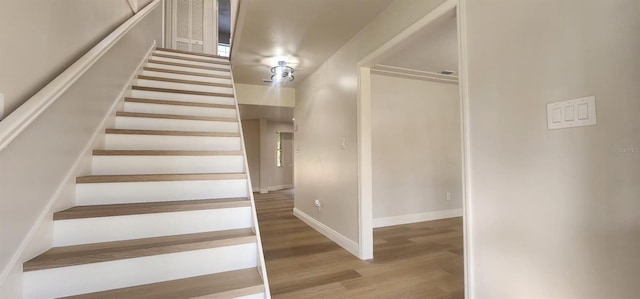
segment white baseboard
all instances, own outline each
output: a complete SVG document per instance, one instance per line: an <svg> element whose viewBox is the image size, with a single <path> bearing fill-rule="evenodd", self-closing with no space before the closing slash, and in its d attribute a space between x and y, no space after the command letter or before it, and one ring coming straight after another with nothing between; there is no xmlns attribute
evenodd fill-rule
<svg viewBox="0 0 640 299"><path fill-rule="evenodd" d="M462 209L449 209L451 210L446 210L413 214L402 215L398 216L375 218L373 220L373 227L376 228L420 222L436 220L457 217L461 217L463 213Z"/></svg>
<svg viewBox="0 0 640 299"><path fill-rule="evenodd" d="M293 184L284 184L286 185L272 186L268 187L267 190L270 191L275 191L287 189L293 188Z"/></svg>
<svg viewBox="0 0 640 299"><path fill-rule="evenodd" d="M295 216L319 232L339 245L354 255L354 256L359 257L359 245L355 242L325 225L303 212L296 208L294 208L293 211L294 216Z"/></svg>
<svg viewBox="0 0 640 299"><path fill-rule="evenodd" d="M276 191L281 190L293 188L295 186L292 184L284 184L286 185L271 186L264 188L254 188L254 190L260 190L258 191L262 194L265 194L272 191Z"/></svg>

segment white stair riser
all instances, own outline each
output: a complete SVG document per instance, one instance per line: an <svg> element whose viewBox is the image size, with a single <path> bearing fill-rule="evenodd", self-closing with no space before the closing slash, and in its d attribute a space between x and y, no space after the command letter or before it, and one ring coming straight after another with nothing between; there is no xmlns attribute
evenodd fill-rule
<svg viewBox="0 0 640 299"><path fill-rule="evenodd" d="M194 72L213 75L224 76L228 76L230 75L229 71L224 71L210 70L198 68L190 67L177 66L164 64L151 63L147 63L146 66L148 67L155 68L159 68L179 71L190 72Z"/></svg>
<svg viewBox="0 0 640 299"><path fill-rule="evenodd" d="M108 217L100 217L54 221L54 246L66 246L135 239L175 235L244 228L252 227L251 207L233 208L190 211L132 215ZM158 225L163 223L168 225Z"/></svg>
<svg viewBox="0 0 640 299"><path fill-rule="evenodd" d="M212 121L186 120L178 119L152 118L117 116L115 123L115 128L120 129L160 130L181 131L206 132L222 132L239 133L238 122Z"/></svg>
<svg viewBox="0 0 640 299"><path fill-rule="evenodd" d="M213 96L197 95L176 93L160 92L153 91L135 90L131 90L130 95L135 98L151 99L156 100L160 100L179 101L199 103L218 104L233 105L236 103L232 97L221 97Z"/></svg>
<svg viewBox="0 0 640 299"><path fill-rule="evenodd" d="M244 164L243 157L239 155L232 156L223 155L225 156L93 156L92 161L92 174L97 175L124 174L151 174L188 173L240 173L244 172Z"/></svg>
<svg viewBox="0 0 640 299"><path fill-rule="evenodd" d="M185 64L198 66L213 67L217 68L230 69L228 65L220 64L216 64L204 62L195 61L180 59L169 58L163 57L159 57L154 55L151 59L153 60L162 61L168 62ZM200 59L202 58L198 58L196 59Z"/></svg>
<svg viewBox="0 0 640 299"><path fill-rule="evenodd" d="M219 108L201 107L194 106L172 105L149 103L125 102L124 107L125 112L147 113L164 114L171 114L178 115L195 116L218 117L233 118L237 118L236 109Z"/></svg>
<svg viewBox="0 0 640 299"><path fill-rule="evenodd" d="M209 57L198 55L171 52L167 51L158 50L154 51L154 54L159 54L170 55L179 57L183 57L201 59L214 61L223 62L227 62L228 64L228 60L220 58Z"/></svg>
<svg viewBox="0 0 640 299"><path fill-rule="evenodd" d="M210 77L194 76L188 75L178 74L163 72L150 71L144 70L141 75L150 76L174 79L184 80L199 81L213 83L227 84L231 84L231 80L229 79L214 78Z"/></svg>
<svg viewBox="0 0 640 299"><path fill-rule="evenodd" d="M183 181L139 182L105 183L90 183L76 184L76 205L84 205L120 204L129 203L156 202L186 200L248 197L247 179L235 179L233 180L217 180Z"/></svg>
<svg viewBox="0 0 640 299"><path fill-rule="evenodd" d="M106 134L105 139L105 149L110 150L241 150L240 137L211 137L189 136L142 135L116 134Z"/></svg>
<svg viewBox="0 0 640 299"><path fill-rule="evenodd" d="M133 286L223 272L255 267L257 263L256 257L257 247L255 243L237 245L159 255L97 263L27 272L24 275L24 298L47 298L67 296Z"/></svg>
<svg viewBox="0 0 640 299"><path fill-rule="evenodd" d="M193 91L207 92L227 94L232 94L233 92L232 88L228 87L224 87L210 86L194 84L180 83L161 81L156 80L138 79L134 85L147 87L162 88L175 89Z"/></svg>

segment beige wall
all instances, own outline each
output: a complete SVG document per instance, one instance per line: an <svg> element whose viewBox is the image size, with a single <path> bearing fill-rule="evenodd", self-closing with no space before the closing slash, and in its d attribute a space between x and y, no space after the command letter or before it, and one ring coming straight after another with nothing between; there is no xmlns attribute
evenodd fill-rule
<svg viewBox="0 0 640 299"><path fill-rule="evenodd" d="M378 48L385 42L444 2L444 0L426 0L420 1L400 0L394 2L355 37L347 43L305 80L296 87L296 99L295 116L298 129L295 135L296 147L300 149L295 155L296 166L294 172L296 185L295 208L312 217L335 232L352 241L357 243L359 235L358 214L357 103L358 71L356 63ZM323 202L321 211L314 207L314 200L319 200ZM345 149L341 148L343 137L345 141Z"/></svg>
<svg viewBox="0 0 640 299"><path fill-rule="evenodd" d="M0 69L0 93L5 93L5 116L14 110L43 87L98 42L133 14L126 0L65 0L49 1L27 0L8 0L0 4ZM140 9L152 0L138 0Z"/></svg>
<svg viewBox="0 0 640 299"><path fill-rule="evenodd" d="M421 214L425 217L431 215L436 216L439 211L457 210L461 216L462 200L462 180L459 90L458 85L424 81L377 75L372 75L371 82L372 120L373 214L374 219L394 217L399 220L404 219L410 220L407 216ZM451 192L451 200L447 201L446 192ZM452 214L445 214L437 217L446 217Z"/></svg>
<svg viewBox="0 0 640 299"><path fill-rule="evenodd" d="M278 189L289 186L293 184L293 166L292 155L282 160L285 165L281 167L276 166L276 132L293 133L293 123L289 122L279 122L267 121L266 140L266 144L262 149L266 154L266 159L261 160L261 167L269 172L261 178L261 190L259 191ZM289 139L288 143L283 135L283 147L290 146L283 153L287 152L291 155L292 151L292 134L288 134Z"/></svg>
<svg viewBox="0 0 640 299"><path fill-rule="evenodd" d="M640 0L552 0L542 1L514 0L510 1L464 0L467 11L461 15L467 20L469 81L469 100L470 202L469 211L471 262L471 298L637 298L640 293L640 257L640 183L640 87ZM596 97L598 125L594 126L547 131L545 105L550 102L565 100L592 95Z"/></svg>
<svg viewBox="0 0 640 299"><path fill-rule="evenodd" d="M253 191L258 191L260 184L260 124L259 120L242 120L242 125L245 148L246 152Z"/></svg>
<svg viewBox="0 0 640 299"><path fill-rule="evenodd" d="M90 164L80 158L87 153L83 150L89 146L94 132L101 132L100 124L135 71L154 41L160 43L162 15L159 7L150 14L118 42L64 93L4 150L0 152L0 267L0 298L21 298L21 267L23 262L51 246L51 213L74 203L73 177L77 174L88 174ZM71 1L36 1L15 1L10 4L17 7L20 2L35 9L35 17L45 13L55 16L59 23L63 15L56 15L58 7L52 4L66 3ZM20 64L3 70L1 74L26 71L38 77L39 68L24 69ZM85 12L84 18L112 11L108 9L100 10L103 6L100 1L86 1L93 4L92 13ZM72 169L75 161L83 161L78 169ZM74 14L66 12L65 16L70 19L77 18ZM86 7L79 1L73 1L79 8ZM22 32L28 35L36 27ZM23 13L22 18L29 19L29 15ZM3 6L0 14L6 13ZM5 60L5 51L0 57ZM68 175L71 182L64 180ZM37 25L40 21L32 20ZM126 8L126 1L122 1Z"/></svg>
<svg viewBox="0 0 640 299"><path fill-rule="evenodd" d="M271 86L255 85L235 83L235 88L237 99L239 104L244 104L257 105L270 106L295 107L295 89L277 86Z"/></svg>
<svg viewBox="0 0 640 299"><path fill-rule="evenodd" d="M259 120L250 119L252 120L242 120L243 126L244 139L247 150L247 155L252 182L252 187L254 192L266 192L287 187L293 184L293 170L292 139L288 144L289 148L288 151L289 155L285 161L286 165L282 167L276 167L276 132L286 132L293 133L293 123L289 122L283 122L269 121L265 119Z"/></svg>

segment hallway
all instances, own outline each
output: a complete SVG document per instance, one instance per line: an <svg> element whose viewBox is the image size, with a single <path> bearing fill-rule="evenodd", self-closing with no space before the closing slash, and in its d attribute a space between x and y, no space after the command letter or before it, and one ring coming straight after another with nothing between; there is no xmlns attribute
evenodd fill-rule
<svg viewBox="0 0 640 299"><path fill-rule="evenodd" d="M374 260L364 261L358 259L292 215L293 201L290 189L266 194L254 194L256 203L268 275L273 298L463 298L463 259L462 218L456 218L375 229L374 234Z"/></svg>

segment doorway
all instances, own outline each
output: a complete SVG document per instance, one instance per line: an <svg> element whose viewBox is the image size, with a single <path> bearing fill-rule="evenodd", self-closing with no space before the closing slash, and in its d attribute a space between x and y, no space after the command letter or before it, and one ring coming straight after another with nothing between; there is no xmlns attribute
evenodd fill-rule
<svg viewBox="0 0 640 299"><path fill-rule="evenodd" d="M173 49L185 51L212 54L216 54L217 50L218 28L217 18L217 0L167 0L165 5L165 30L166 34L165 38L167 46Z"/></svg>
<svg viewBox="0 0 640 299"><path fill-rule="evenodd" d="M253 192L267 193L271 191L290 189L294 187L293 175L294 157L294 137L293 108L272 106L240 104L239 109L242 125L243 134Z"/></svg>
<svg viewBox="0 0 640 299"><path fill-rule="evenodd" d="M441 219L458 219L460 232L466 232L463 220L466 196L463 127L463 91L460 73L464 74L464 63L460 63L461 42L459 26L457 1L447 1L360 61L358 107L359 176L360 258L367 259L374 258L373 228L391 227L402 224L411 226L415 223ZM462 266L467 260L463 246L466 234L460 233L454 243L459 245L461 276L464 272Z"/></svg>

